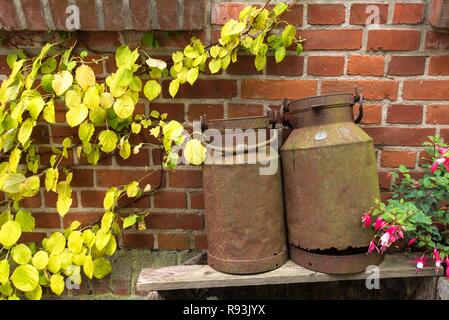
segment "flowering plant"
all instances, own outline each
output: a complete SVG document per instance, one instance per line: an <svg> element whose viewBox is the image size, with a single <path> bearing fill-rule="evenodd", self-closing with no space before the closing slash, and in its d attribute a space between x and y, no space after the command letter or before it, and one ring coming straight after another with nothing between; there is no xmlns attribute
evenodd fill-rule
<svg viewBox="0 0 449 320"><path fill-rule="evenodd" d="M439 137L429 137L430 141L423 144L426 152L433 161L422 165L424 172L421 178L414 177L404 165L399 167L400 174L395 172L391 173L394 182L393 185L391 198L384 203L378 200L371 212L363 213L362 220L364 228L374 228L375 235L369 246L368 253L376 251L381 254L394 244L398 248L409 251L415 249L420 252L420 257L416 258L417 273L423 268L429 259L434 261L436 272L446 266L446 276L449 276L449 214L447 204L449 200L449 148Z"/></svg>

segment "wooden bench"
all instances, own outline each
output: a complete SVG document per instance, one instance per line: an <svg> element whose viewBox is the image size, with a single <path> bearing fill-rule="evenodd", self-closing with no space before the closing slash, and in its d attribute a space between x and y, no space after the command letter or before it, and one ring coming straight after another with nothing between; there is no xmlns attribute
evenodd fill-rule
<svg viewBox="0 0 449 320"><path fill-rule="evenodd" d="M373 272L341 275L333 275L316 272L309 270L297 265L293 261L289 261L279 268L272 271L258 274L248 275L237 275L227 274L216 271L207 265L185 265L156 268L148 268L142 270L137 282L137 290L145 292L152 292L153 298L157 299L157 291L188 289L214 288L271 285L325 282L351 280L365 280ZM386 255L384 261L379 265L380 279L397 278L426 277L431 277L435 278L443 273L440 271L439 275L435 273L433 266L426 267L421 271L417 273L412 257L408 257L404 254L393 254Z"/></svg>

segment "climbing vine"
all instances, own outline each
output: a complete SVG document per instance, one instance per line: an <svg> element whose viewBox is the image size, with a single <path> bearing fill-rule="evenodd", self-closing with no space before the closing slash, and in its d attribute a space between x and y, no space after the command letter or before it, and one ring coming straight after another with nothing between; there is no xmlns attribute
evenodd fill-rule
<svg viewBox="0 0 449 320"><path fill-rule="evenodd" d="M154 110L148 116L136 113L135 108L141 92L149 102L155 99L161 94L160 79L171 79L168 91L174 98L182 85L194 85L200 73L208 69L213 74L226 69L230 63L236 62L239 50L255 55L255 65L258 70L264 69L268 52L273 50L276 62L282 61L288 49L295 44L298 55L302 50L301 39L297 37L295 27L282 20L282 16L289 8L288 4L278 3L271 10L267 10L268 1L261 9L250 5L241 11L238 20L230 20L223 26L218 43L206 47L199 39L193 38L183 51L174 52L170 63L153 58L140 48L132 49L125 45L118 48L115 54L116 71L106 78L105 83L98 83L91 65L102 60L86 59L88 52L84 51L76 55L75 45L66 42L45 44L37 56L28 57L21 51L9 55L6 60L11 69L9 77L0 85L0 191L5 193L0 220L0 299L17 299L23 296L29 299L40 299L44 289L49 288L55 295L62 295L68 277L73 284L81 284L82 277L102 279L113 270L108 258L115 253L121 230L138 224L139 229L145 228L144 221L147 211L123 217L117 214L119 200L125 197L137 199L155 190L151 185L141 185L141 180L109 188L104 197L104 214L99 222L90 226L83 226L76 220L65 230L53 233L42 241L41 245L20 243L21 233L33 231L36 222L32 213L22 207L23 200L37 194L41 187L57 195L56 210L63 218L69 211L73 201L71 185L73 171L61 164L70 150L75 149L78 158L85 157L90 165L96 165L103 155L118 153L124 160L138 153L145 143L132 145L131 138L145 131L158 140L163 151L163 166L167 169L175 169L180 160L179 149L188 163L199 166L205 160L206 150L200 142L187 133L183 125ZM80 144L67 137L63 141L61 147L53 146L48 167L40 167L38 147L32 137L38 122L55 123L55 104L60 101L66 106L65 117L68 126L77 128Z"/></svg>

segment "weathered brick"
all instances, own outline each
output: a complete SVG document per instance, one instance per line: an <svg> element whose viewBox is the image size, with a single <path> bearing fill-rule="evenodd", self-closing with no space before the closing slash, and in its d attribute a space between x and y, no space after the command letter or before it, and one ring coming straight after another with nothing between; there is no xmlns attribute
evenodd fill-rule
<svg viewBox="0 0 449 320"><path fill-rule="evenodd" d="M186 188L198 188L202 187L202 171L196 170L176 170L169 173L169 187Z"/></svg>
<svg viewBox="0 0 449 320"><path fill-rule="evenodd" d="M403 51L410 51L419 49L420 37L420 30L391 30L371 30L369 31L367 48L370 50L380 50Z"/></svg>
<svg viewBox="0 0 449 320"><path fill-rule="evenodd" d="M426 35L425 44L425 48L428 49L449 49L449 33L447 33L436 31L427 31Z"/></svg>
<svg viewBox="0 0 449 320"><path fill-rule="evenodd" d="M155 4L156 6L155 10L157 15L157 30L179 30L178 21L178 0L155 0Z"/></svg>
<svg viewBox="0 0 449 320"><path fill-rule="evenodd" d="M160 191L154 195L154 204L156 208L186 208L186 193L184 192L164 191Z"/></svg>
<svg viewBox="0 0 449 320"><path fill-rule="evenodd" d="M392 123L417 124L422 123L423 119L423 107L420 105L409 105L393 104L395 105L390 105L388 109L387 122Z"/></svg>
<svg viewBox="0 0 449 320"><path fill-rule="evenodd" d="M196 99L200 98L219 99L225 99L235 97L237 94L237 88L235 80L226 80L222 79L218 80L208 80L200 79L196 81L194 86L190 86L188 83L181 86L178 93L177 92L176 98L185 98ZM169 81L164 81L163 86L163 97L167 98L171 97L168 91Z"/></svg>
<svg viewBox="0 0 449 320"><path fill-rule="evenodd" d="M22 7L25 17L27 24L27 30L39 31L48 30L48 27L44 17L43 9L40 1L30 0L21 0ZM2 8L3 11L3 5Z"/></svg>
<svg viewBox="0 0 449 320"><path fill-rule="evenodd" d="M207 248L207 238L205 234L196 234L194 237L194 243L195 249L202 250L208 249Z"/></svg>
<svg viewBox="0 0 449 320"><path fill-rule="evenodd" d="M95 1L87 0L76 0L76 4L79 8L80 12L80 26L81 30L89 30L94 31L99 29L98 26L98 22L96 5Z"/></svg>
<svg viewBox="0 0 449 320"><path fill-rule="evenodd" d="M344 68L344 57L336 56L332 57L328 56L310 56L308 59L308 68L307 72L309 75L324 76L338 76L343 74Z"/></svg>
<svg viewBox="0 0 449 320"><path fill-rule="evenodd" d="M317 81L313 80L266 80L246 79L242 81L242 98L255 99L266 99L270 100L277 99L297 99L315 95L317 91Z"/></svg>
<svg viewBox="0 0 449 320"><path fill-rule="evenodd" d="M350 93L354 93L355 88L359 86L362 88L365 99L380 100L386 99L391 100L395 100L397 99L399 83L393 80L327 80L322 82L322 87L321 89L323 94L343 92Z"/></svg>
<svg viewBox="0 0 449 320"><path fill-rule="evenodd" d="M356 50L360 49L362 45L363 30L347 29L344 30L298 30L298 34L307 40L303 44L305 50Z"/></svg>
<svg viewBox="0 0 449 320"><path fill-rule="evenodd" d="M382 120L382 105L380 105L364 104L363 109L363 116L361 122L361 124L380 124ZM357 103L353 108L354 110L354 118L358 117L358 113L359 107Z"/></svg>
<svg viewBox="0 0 449 320"><path fill-rule="evenodd" d="M357 25L363 25L375 23L384 24L387 22L388 16L388 4L371 3L371 4L351 4L350 20L350 24ZM377 17L376 13L378 13L372 9L379 10L379 14Z"/></svg>
<svg viewBox="0 0 449 320"><path fill-rule="evenodd" d="M307 13L308 17L308 23L314 25L339 25L345 22L345 6L342 4L309 4Z"/></svg>
<svg viewBox="0 0 449 320"><path fill-rule="evenodd" d="M154 213L146 216L146 224L149 229L171 229L194 230L202 230L204 226L203 218L203 214L199 214L159 213Z"/></svg>
<svg viewBox="0 0 449 320"><path fill-rule="evenodd" d="M237 75L245 75L262 74L262 71L257 71L256 67L254 62L255 58L254 56L240 55L242 56L238 56L238 60L234 63L230 64L226 71L228 74Z"/></svg>
<svg viewBox="0 0 449 320"><path fill-rule="evenodd" d="M446 0L432 0L430 4L430 21L431 25L437 28L448 28L449 26L449 16L448 12L449 6L449 2Z"/></svg>
<svg viewBox="0 0 449 320"><path fill-rule="evenodd" d="M129 233L124 233L123 236L123 246L126 248L152 249L154 248L154 238L152 234L138 233L139 234Z"/></svg>
<svg viewBox="0 0 449 320"><path fill-rule="evenodd" d="M65 215L63 221L64 225L64 229L70 226L73 221L78 221L80 222L82 226L90 226L100 222L102 217L104 213L104 211L89 212L85 211L87 212L70 212Z"/></svg>
<svg viewBox="0 0 449 320"><path fill-rule="evenodd" d="M349 57L348 64L348 68L347 73L350 75L378 76L382 76L384 73L385 56L356 55L353 55Z"/></svg>
<svg viewBox="0 0 449 320"><path fill-rule="evenodd" d="M227 21L231 19L238 20L240 11L245 8L248 4L240 3L232 3L227 2L223 3L211 3L211 23L218 25L224 25Z"/></svg>
<svg viewBox="0 0 449 320"><path fill-rule="evenodd" d="M445 124L445 125L449 124L449 105L445 104L447 105L431 105L427 106L426 121L426 123L431 124Z"/></svg>
<svg viewBox="0 0 449 320"><path fill-rule="evenodd" d="M51 12L54 25L56 30L68 30L67 27L66 22L68 15L67 17L66 10L67 8L70 4L68 0L48 0Z"/></svg>
<svg viewBox="0 0 449 320"><path fill-rule="evenodd" d="M424 74L425 66L425 60L426 60L425 56L392 56L388 68L388 74L390 75L405 76L420 75Z"/></svg>
<svg viewBox="0 0 449 320"><path fill-rule="evenodd" d="M121 156L117 155L116 157L116 161L118 165L125 166L137 166L135 167L149 166L150 164L150 159L149 150L147 149L141 149L139 153L137 154L131 154L129 158L124 160Z"/></svg>
<svg viewBox="0 0 449 320"><path fill-rule="evenodd" d="M188 117L189 121L200 120L202 116L206 118L205 119L211 120L216 119L222 119L224 116L224 109L223 105L219 104L191 104L188 108Z"/></svg>
<svg viewBox="0 0 449 320"><path fill-rule="evenodd" d="M381 165L385 167L393 167L395 168L403 165L409 168L413 168L415 167L417 152L411 151L397 151L383 150L381 156Z"/></svg>
<svg viewBox="0 0 449 320"><path fill-rule="evenodd" d="M123 185L128 183L132 181L139 181L143 185L149 184L155 186L159 184L160 180L160 171L142 170L119 170L110 168L112 169L96 169L96 180L97 186L102 187L107 187Z"/></svg>
<svg viewBox="0 0 449 320"><path fill-rule="evenodd" d="M373 138L376 145L395 146L421 146L423 142L427 141L427 137L435 134L435 129L427 128L413 128L391 127L372 127L363 129Z"/></svg>
<svg viewBox="0 0 449 320"><path fill-rule="evenodd" d="M44 206L50 208L56 208L57 197L58 197L56 193L52 192L44 192ZM72 197L72 203L71 208L75 208L78 206L77 197L76 193L73 190L71 195Z"/></svg>
<svg viewBox="0 0 449 320"><path fill-rule="evenodd" d="M263 105L255 104L229 104L228 107L228 117L231 118L248 117L261 116L264 114L264 110Z"/></svg>
<svg viewBox="0 0 449 320"><path fill-rule="evenodd" d="M439 80L411 80L407 81L404 81L403 90L403 98L410 100L445 100L449 99L449 91L448 89L449 85L449 81Z"/></svg>
<svg viewBox="0 0 449 320"><path fill-rule="evenodd" d="M204 209L204 193L201 191L197 191L195 192L191 192L189 193L190 197L190 202L192 210L193 209Z"/></svg>
<svg viewBox="0 0 449 320"><path fill-rule="evenodd" d="M200 30L204 28L205 22L205 0L184 0L184 12L183 29L192 30Z"/></svg>
<svg viewBox="0 0 449 320"><path fill-rule="evenodd" d="M176 103L178 104L172 103L152 103L150 106L150 111L152 110L156 110L160 112L161 114L163 113L167 113L168 115L168 119L172 120L176 120L180 122L184 122L185 115L184 104Z"/></svg>
<svg viewBox="0 0 449 320"><path fill-rule="evenodd" d="M424 14L425 4L423 3L396 3L394 7L393 24L419 24L423 22L424 18Z"/></svg>
<svg viewBox="0 0 449 320"><path fill-rule="evenodd" d="M303 75L304 63L304 57L300 56L286 56L282 62L276 63L275 58L270 56L267 60L267 64L266 71L268 75L296 76Z"/></svg>
<svg viewBox="0 0 449 320"><path fill-rule="evenodd" d="M12 0L0 0L0 9L1 7L0 16L0 29L9 31L12 30L16 30L20 29L20 24L17 16L16 15L16 11Z"/></svg>
<svg viewBox="0 0 449 320"><path fill-rule="evenodd" d="M181 250L188 249L190 248L189 237L188 235L184 234L159 233L157 236L158 238L158 243L159 249L174 249Z"/></svg>
<svg viewBox="0 0 449 320"><path fill-rule="evenodd" d="M121 1L111 0L103 0L104 19L105 27L106 31L118 31L125 30L127 26L126 25L126 15L125 8Z"/></svg>
<svg viewBox="0 0 449 320"><path fill-rule="evenodd" d="M152 29L152 25L151 16L149 10L149 2L146 0L129 0L129 4L131 13L131 18L134 30L144 31Z"/></svg>
<svg viewBox="0 0 449 320"><path fill-rule="evenodd" d="M432 56L430 57L428 73L430 75L449 75L449 56Z"/></svg>

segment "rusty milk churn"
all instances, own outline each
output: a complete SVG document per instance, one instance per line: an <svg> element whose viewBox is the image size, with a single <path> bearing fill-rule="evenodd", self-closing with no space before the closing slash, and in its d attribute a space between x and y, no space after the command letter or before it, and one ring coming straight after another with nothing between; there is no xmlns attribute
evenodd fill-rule
<svg viewBox="0 0 449 320"><path fill-rule="evenodd" d="M361 120L363 98L349 94L334 94L292 101L284 103L284 120L293 130L281 148L281 153L284 187L289 248L291 259L305 268L324 273L353 273L365 271L368 265L377 265L383 260L379 255L367 255L367 248L373 236L372 232L361 227L361 216L374 205L374 199L380 197L373 139L355 124ZM360 104L360 114L357 120L353 119L353 106L357 100Z"/></svg>
<svg viewBox="0 0 449 320"><path fill-rule="evenodd" d="M203 129L207 129L204 133L206 137L213 134L213 141L207 145L208 153L203 171L205 218L208 246L208 265L219 271L235 274L250 274L268 271L283 265L287 259L286 238L281 174L278 148L271 145L278 140L274 130L267 129L270 123L269 117L252 117L224 120L208 121ZM228 139L233 141L231 146L227 143L222 143ZM217 134L223 138L221 142L216 138ZM272 172L266 168L273 166Z"/></svg>

